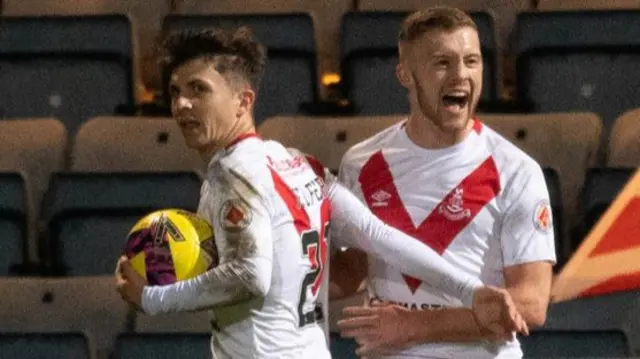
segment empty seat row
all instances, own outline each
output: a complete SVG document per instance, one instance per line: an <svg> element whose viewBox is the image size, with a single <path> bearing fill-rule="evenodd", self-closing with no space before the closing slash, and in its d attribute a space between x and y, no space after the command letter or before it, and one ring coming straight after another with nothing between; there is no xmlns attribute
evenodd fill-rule
<svg viewBox="0 0 640 359"><path fill-rule="evenodd" d="M53 119L43 120L3 121L0 144L4 154L0 161L0 170L22 172L26 181L27 235L26 257L35 260L38 256L38 233L32 229L38 228L36 220L44 212L40 209L44 194L49 186L51 173L65 171L78 172L203 171L206 164L195 152L187 148L178 128L170 119L156 118L115 118L106 117L89 120L71 141L59 122ZM584 213L577 200L588 168L599 167L598 155L601 151L598 140L602 129L597 116L590 114L551 114L516 116L480 115L482 120L527 152L543 166L555 171L555 175L548 171L548 180L554 182L553 176L557 175L559 199L557 222L564 222L558 238L570 239L570 231L583 219L577 214ZM315 155L329 168L337 170L342 155L352 145L401 120L402 116L381 117L308 118L292 117L281 117L269 119L259 126L259 131L264 137L277 139L287 145ZM619 167L634 168L639 166L640 146L640 122L637 110L620 117L612 134L607 167ZM559 246L566 257L576 243ZM70 153L70 160L65 164L65 153ZM553 196L555 187L549 183Z"/></svg>
<svg viewBox="0 0 640 359"><path fill-rule="evenodd" d="M176 313L165 315L149 316L136 312L121 299L115 290L112 276L72 278L0 278L0 288L3 294L3 304L0 308L0 321L3 325L0 335L0 351L2 357L43 358L41 349L50 350L45 357L62 358L148 358L180 357L186 353L195 358L208 357L209 345L209 318L207 312ZM519 337L526 357L544 358L559 357L628 357L640 348L639 326L640 292L630 291L551 304L544 327L532 333L531 337ZM330 337L331 350L336 358L353 358L354 343L340 338L334 333ZM14 357L7 353L24 353Z"/></svg>
<svg viewBox="0 0 640 359"><path fill-rule="evenodd" d="M6 17L1 26L0 45L4 84L0 109L4 117L56 116L62 119L70 132L74 132L85 118L134 110L137 103L134 86L137 70L134 64L136 49L131 22L126 16L113 14L78 17ZM523 12L518 14L511 51L517 60L517 109L529 112L589 111L599 114L604 120L604 134L608 133L614 119L626 110L640 105L635 99L634 90L640 76L634 67L637 36L626 30L638 21L640 10L587 12L566 11L544 12ZM314 18L305 13L284 14L200 15L168 15L163 18L160 39L176 29L249 25L267 46L270 54L256 112L257 122L274 115L302 113L312 108L304 105L320 100ZM344 81L341 85L342 92L352 103L354 112L363 115L381 115L407 111L405 93L396 80L394 68L397 62L396 39L401 21L407 12L345 12L341 19L339 61ZM499 101L499 49L493 12L470 12L478 25L484 57L485 76L481 107ZM35 71L40 74L39 81L26 81L24 76ZM580 32L580 37L568 36Z"/></svg>
<svg viewBox="0 0 640 359"><path fill-rule="evenodd" d="M622 358L631 357L632 352L627 334L619 330L583 330L563 331L535 330L530 336L520 339L525 358ZM210 334L204 333L121 333L117 337L109 359L157 359L182 357L197 358L208 358L211 352L210 345ZM0 351L3 357L33 359L45 357L53 359L93 359L87 337L82 333L68 332L70 333L22 333L0 334ZM334 359L356 359L355 351L357 347L354 341L341 338L338 333L331 333L330 350Z"/></svg>
<svg viewBox="0 0 640 359"><path fill-rule="evenodd" d="M29 257L28 229L26 225L29 221L25 197L26 191L23 179L18 173L3 173L0 177L0 196L3 206L0 216L0 232L2 236L0 256L0 275L27 274L37 274L75 276L105 275L113 271L115 261L122 253L128 232L141 217L155 210L166 208L179 208L195 211L198 203L201 181L200 177L192 172L160 172L74 173L53 173L37 221L39 225L36 238L37 256ZM561 266L612 202L636 169L588 169L578 212L582 220L572 236L566 237L564 231L569 226L564 219L564 202L557 172L551 168L544 168L545 180L550 193L551 206L554 217L557 254Z"/></svg>

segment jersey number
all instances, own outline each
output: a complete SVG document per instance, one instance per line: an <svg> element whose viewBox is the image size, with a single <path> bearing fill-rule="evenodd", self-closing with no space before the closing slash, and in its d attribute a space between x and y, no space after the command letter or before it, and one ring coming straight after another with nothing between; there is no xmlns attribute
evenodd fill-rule
<svg viewBox="0 0 640 359"><path fill-rule="evenodd" d="M303 327L316 321L315 304L318 292L322 282L325 262L327 257L326 236L329 230L329 223L327 222L321 232L315 229L302 232L301 236L303 256L309 260L311 267L303 279L301 287L300 298L298 306L299 327ZM310 288L314 300L310 303L313 309L305 311L305 305L308 299L307 295Z"/></svg>

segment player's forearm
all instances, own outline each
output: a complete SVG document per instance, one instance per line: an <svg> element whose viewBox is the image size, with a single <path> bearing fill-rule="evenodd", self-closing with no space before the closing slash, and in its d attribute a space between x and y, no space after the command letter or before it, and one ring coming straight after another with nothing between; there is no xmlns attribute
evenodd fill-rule
<svg viewBox="0 0 640 359"><path fill-rule="evenodd" d="M227 262L199 276L169 285L161 286L148 286L144 288L142 299L142 308L146 314L155 314L182 311L189 311L205 309L243 299L252 295L263 296L268 292L271 276L271 260L258 257L233 260Z"/></svg>
<svg viewBox="0 0 640 359"><path fill-rule="evenodd" d="M479 281L467 276L447 262L428 246L396 229L386 225L374 215L348 190L335 182L329 189L328 193L332 204L332 236L339 238L349 245L360 249L381 259L406 274L423 280L446 293L461 299L464 304L470 307L472 302L474 289L481 285Z"/></svg>
<svg viewBox="0 0 640 359"><path fill-rule="evenodd" d="M451 342L472 342L485 340L489 339L489 333L480 329L476 321L471 310L466 308L446 308L444 309L417 311L407 312L406 325L408 335L411 343L417 344Z"/></svg>

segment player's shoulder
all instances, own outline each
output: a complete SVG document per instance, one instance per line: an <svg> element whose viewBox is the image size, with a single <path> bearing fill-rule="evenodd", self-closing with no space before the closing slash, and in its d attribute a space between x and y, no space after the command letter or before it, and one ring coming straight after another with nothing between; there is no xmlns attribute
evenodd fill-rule
<svg viewBox="0 0 640 359"><path fill-rule="evenodd" d="M235 146L225 151L225 152L217 162L216 167L212 170L214 176L231 184L240 183L254 187L257 189L264 188L269 182L266 180L270 178L268 164L268 149L263 140L259 138L250 138Z"/></svg>
<svg viewBox="0 0 640 359"><path fill-rule="evenodd" d="M520 193L519 188L525 185L531 185L537 183L544 184L544 175L541 166L537 161L510 141L486 125L482 125L483 136L486 142L487 149L493 158L499 174L503 189L502 193L508 197L514 193Z"/></svg>
<svg viewBox="0 0 640 359"><path fill-rule="evenodd" d="M528 154L503 136L485 124L483 124L482 130L486 142L487 148L499 166L511 168L516 168L527 171L531 170L536 171L540 169L540 166L538 162Z"/></svg>
<svg viewBox="0 0 640 359"><path fill-rule="evenodd" d="M393 140L398 132L402 130L405 121L400 121L400 122L390 126L378 132L372 136L354 145L346 151L343 156L341 166L355 166L364 162L373 154L388 146L389 142Z"/></svg>

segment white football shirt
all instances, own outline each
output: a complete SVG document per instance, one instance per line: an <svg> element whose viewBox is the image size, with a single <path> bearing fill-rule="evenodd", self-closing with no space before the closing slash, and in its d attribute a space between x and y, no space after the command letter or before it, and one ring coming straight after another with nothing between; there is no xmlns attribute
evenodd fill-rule
<svg viewBox="0 0 640 359"><path fill-rule="evenodd" d="M212 334L212 349L215 358L289 358L293 359L330 358L323 329L316 323L318 318L317 299L323 279L323 266L326 261L326 229L330 216L330 206L316 174L303 159L293 157L278 143L253 137L245 139L218 153L211 161L202 190L198 213L212 223L221 260L220 266L239 257L258 256L270 258L270 267L261 269L271 273L265 297L239 297L239 301L214 307L211 311L214 328Z"/></svg>
<svg viewBox="0 0 640 359"><path fill-rule="evenodd" d="M503 269L509 266L536 261L556 261L549 197L541 168L533 159L484 124L475 119L474 128L464 141L449 148L430 150L415 145L407 136L403 121L354 146L344 155L339 174L341 182L355 193L383 221L430 246L456 268L488 285L504 287ZM384 262L369 257L369 295L385 301L395 302L412 309L427 308L431 306L462 306L461 301L417 279L407 276ZM522 358L522 353L517 339L502 345L486 342L467 344L452 343L418 345L389 358Z"/></svg>

